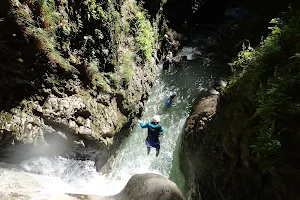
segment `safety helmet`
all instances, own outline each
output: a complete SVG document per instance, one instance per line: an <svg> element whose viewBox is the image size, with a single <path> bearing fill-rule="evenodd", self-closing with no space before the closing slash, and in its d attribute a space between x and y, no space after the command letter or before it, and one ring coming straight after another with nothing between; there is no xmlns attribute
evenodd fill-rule
<svg viewBox="0 0 300 200"><path fill-rule="evenodd" d="M159 115L155 115L154 117L153 115L152 121L155 122L159 123L160 121L160 116Z"/></svg>
<svg viewBox="0 0 300 200"><path fill-rule="evenodd" d="M172 92L170 96L172 96L172 97L177 95L177 93L176 92Z"/></svg>

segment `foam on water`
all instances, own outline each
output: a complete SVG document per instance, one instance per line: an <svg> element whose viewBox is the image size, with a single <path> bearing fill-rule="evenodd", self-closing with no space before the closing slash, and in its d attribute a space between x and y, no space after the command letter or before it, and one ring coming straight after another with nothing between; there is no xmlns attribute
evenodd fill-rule
<svg viewBox="0 0 300 200"><path fill-rule="evenodd" d="M2 199L41 199L52 196L56 194L69 193L93 194L103 196L115 194L121 191L131 176L138 173L144 173L151 172L160 174L168 178L172 167L173 155L177 139L181 132L191 108L194 102L203 92L208 91L218 76L219 72L203 65L198 61L192 59L196 56L200 56L201 52L194 47L184 47L180 55L187 55L190 61L184 62L180 68L171 69L170 72L162 72L157 78L147 103L142 120L149 121L155 113L161 116L161 123L165 130L161 138L161 149L159 157L155 157L155 152L154 148L148 156L146 152L146 147L144 143L146 136L147 130L141 128L137 125L128 137L123 142L118 152L113 169L110 173L103 175L96 172L93 161L84 161L68 159L60 157L40 157L27 160L18 165L8 165L4 163L0 164L0 195ZM165 107L163 102L167 97L170 91L176 91L178 95L174 105L169 108Z"/></svg>

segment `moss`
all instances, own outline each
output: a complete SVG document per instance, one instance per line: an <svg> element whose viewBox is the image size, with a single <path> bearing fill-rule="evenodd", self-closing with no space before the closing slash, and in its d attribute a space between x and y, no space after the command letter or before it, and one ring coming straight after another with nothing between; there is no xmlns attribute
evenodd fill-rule
<svg viewBox="0 0 300 200"><path fill-rule="evenodd" d="M28 6L20 6L13 9L10 11L11 15L15 17L17 22L18 23L26 27L31 27L35 25L37 23L33 20L32 16L33 16L32 12L29 8ZM20 3L16 0L11 0L12 5L17 5Z"/></svg>
<svg viewBox="0 0 300 200"><path fill-rule="evenodd" d="M116 120L117 123L115 127L115 131L118 132L122 129L125 123L129 121L128 120L127 117L123 115L120 113L118 113L118 118Z"/></svg>
<svg viewBox="0 0 300 200"><path fill-rule="evenodd" d="M70 54L68 59L70 63L78 64L81 62L78 60L77 59L74 55Z"/></svg>
<svg viewBox="0 0 300 200"><path fill-rule="evenodd" d="M140 7L136 5L135 1L126 1L120 5L114 0L105 1L101 2L96 0L87 0L83 2L73 1L42 0L32 1L27 1L9 0L13 2L12 14L27 37L36 44L37 60L41 65L34 66L49 67L41 72L47 71L42 80L42 87L39 91L48 94L52 91L60 89L59 94L64 90L62 84L68 84L67 81L63 81L65 74L59 74L60 72L65 71L73 73L79 73L76 67L81 70L80 76L72 75L80 85L76 91L80 97L87 101L103 92L110 93L114 92L114 88L123 89L125 80L128 83L132 80L135 73L137 60L142 63L142 56L146 60L151 60L156 36L154 32L159 30L153 28L151 23L148 19L147 12ZM31 114L34 107L33 101L37 100L41 101L45 100L40 96L33 98L28 98L20 103L20 105L25 113ZM121 129L127 118L121 114L117 118L116 127L117 130ZM129 99L124 105L129 113L136 107ZM84 82L85 88L80 86ZM104 96L104 102L108 101ZM125 50L123 53L119 50ZM24 63L29 62L26 59Z"/></svg>
<svg viewBox="0 0 300 200"><path fill-rule="evenodd" d="M115 88L117 88L121 87L121 83L122 79L121 79L120 75L119 75L115 73L110 73L109 76L110 79L113 83Z"/></svg>
<svg viewBox="0 0 300 200"><path fill-rule="evenodd" d="M96 0L86 0L84 4L84 15L87 20L90 21L104 19L102 20L107 21L108 19L107 13L103 10L99 3L96 2Z"/></svg>
<svg viewBox="0 0 300 200"><path fill-rule="evenodd" d="M262 41L259 47L253 48L249 46L244 48L239 54L237 58L230 64L233 74L226 89L227 94L235 94L238 90L242 100L247 99L253 102L254 108L256 111L255 115L259 116L261 122L258 124L259 130L256 140L252 146L253 151L256 156L256 161L263 173L272 173L276 164L276 154L280 151L281 145L279 138L281 126L287 126L282 123L282 119L293 111L289 109L289 105L295 105L295 102L298 102L298 95L293 92L300 88L300 81L299 61L295 53L300 51L296 35L300 35L300 29L294 27L297 27L298 19L294 14L288 14L286 19L282 21L277 19L275 24L271 28L272 31L266 39ZM246 102L239 106L241 107L245 106Z"/></svg>
<svg viewBox="0 0 300 200"><path fill-rule="evenodd" d="M94 87L94 88L98 87L102 88L104 92L106 92L110 93L111 91L110 85L107 82L104 78L103 73L102 75L99 71L99 62L96 60L92 61L94 62L89 63L87 69L86 67L88 77L91 81L91 82Z"/></svg>
<svg viewBox="0 0 300 200"><path fill-rule="evenodd" d="M139 6L129 1L124 3L123 9L121 11L123 18L127 19L123 24L122 22L123 34L126 35L130 35L130 30L133 30L137 32L133 35L135 35L135 39L137 43L137 47L142 55L146 60L150 60L152 58L153 48L153 47L155 43L155 31L157 31L158 30L154 30L151 23L147 17L147 13L146 10L143 10L142 5ZM129 49L133 51L135 50L131 49Z"/></svg>
<svg viewBox="0 0 300 200"><path fill-rule="evenodd" d="M0 119L1 123L6 122L8 122L12 120L12 114L9 113L4 111L1 111L0 114Z"/></svg>
<svg viewBox="0 0 300 200"><path fill-rule="evenodd" d="M86 101L90 100L92 98L89 92L86 90L80 88L79 90L78 88L78 94L76 95L82 98Z"/></svg>
<svg viewBox="0 0 300 200"><path fill-rule="evenodd" d="M125 80L128 82L133 78L134 71L135 65L133 54L133 52L129 51L125 51L123 55L124 57L122 61L121 60L122 64L122 68L124 75Z"/></svg>
<svg viewBox="0 0 300 200"><path fill-rule="evenodd" d="M139 27L138 32L137 41L139 44L144 57L145 58L149 61L152 57L153 49L154 41L155 43L154 33L153 29L149 20L145 17L146 13L141 11L137 11L136 14L138 25Z"/></svg>
<svg viewBox="0 0 300 200"><path fill-rule="evenodd" d="M40 7L40 16L43 22L45 28L51 31L55 30L55 26L61 21L60 14L61 13L56 12L57 7L56 9L55 1L53 0L37 0L38 4Z"/></svg>
<svg viewBox="0 0 300 200"><path fill-rule="evenodd" d="M95 74L94 74L92 78L92 82L93 86L98 86L103 89L103 91L110 93L111 91L111 89L109 85L104 79L102 74L98 73L97 73Z"/></svg>
<svg viewBox="0 0 300 200"><path fill-rule="evenodd" d="M77 69L70 65L68 61L60 55L56 48L55 42L56 43L54 34L58 24L60 20L60 14L56 10L55 4L54 0L39 0L38 4L41 8L41 13L40 13L43 24L44 22L45 29L39 27L39 21L34 20L34 16L31 10L27 5L19 5L16 0L12 0L13 5L18 5L20 6L16 6L12 9L11 13L16 19L19 25L23 27L23 31L27 34L35 38L37 42L37 47L44 52L51 62L56 64L66 71L69 71L73 73L78 73Z"/></svg>

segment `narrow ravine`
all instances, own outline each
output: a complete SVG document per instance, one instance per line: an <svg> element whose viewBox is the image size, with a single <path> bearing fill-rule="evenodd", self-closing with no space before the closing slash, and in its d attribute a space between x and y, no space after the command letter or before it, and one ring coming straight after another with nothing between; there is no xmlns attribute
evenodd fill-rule
<svg viewBox="0 0 300 200"><path fill-rule="evenodd" d="M161 119L161 124L165 129L161 141L161 154L156 158L154 148L147 157L145 142L147 131L139 127L138 122L130 134L124 141L118 151L114 166L112 171L105 175L101 175L96 172L93 161L80 161L57 157L52 158L46 157L33 158L23 162L19 165L8 165L4 163L0 164L0 174L1 180L0 195L12 199L22 199L21 196L29 196L33 199L41 199L59 193L75 193L94 194L103 196L115 194L121 191L131 176L137 173L143 173L150 172L157 173L170 178L173 161L173 156L177 140L182 130L189 113L194 103L199 97L207 94L222 74L222 70L210 66L211 60L203 55L197 46L202 44L204 40L202 36L198 36L188 45L181 50L180 55L188 57L177 66L173 66L167 71L161 71L156 80L146 105L142 120L147 121L151 120L152 116L156 114L160 115ZM173 107L165 107L163 102L171 91L176 91L178 95ZM176 181L176 173L172 172L172 179Z"/></svg>

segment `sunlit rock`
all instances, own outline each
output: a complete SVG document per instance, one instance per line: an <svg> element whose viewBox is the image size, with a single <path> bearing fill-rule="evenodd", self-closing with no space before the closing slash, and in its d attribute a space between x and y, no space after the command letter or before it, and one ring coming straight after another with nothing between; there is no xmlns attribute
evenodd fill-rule
<svg viewBox="0 0 300 200"><path fill-rule="evenodd" d="M220 80L220 82L219 83L222 88L225 88L227 86L227 82L224 80Z"/></svg>
<svg viewBox="0 0 300 200"><path fill-rule="evenodd" d="M219 95L220 94L216 89L212 89L208 92L210 92L210 94L215 95Z"/></svg>
<svg viewBox="0 0 300 200"><path fill-rule="evenodd" d="M148 173L146 174L137 174L132 177L127 184L123 190L118 194L112 197L113 200L130 200L134 199L145 200L184 200L183 196L176 184L165 177L157 174Z"/></svg>
<svg viewBox="0 0 300 200"><path fill-rule="evenodd" d="M59 200L60 199L72 200L70 199L79 200L183 200L185 199L183 195L179 189L176 184L167 178L157 174L149 173L144 174L137 174L131 177L124 189L119 193L115 195L103 197L99 196L92 195L72 194L68 195L74 198L71 198L64 196L59 197L51 199L55 199Z"/></svg>

